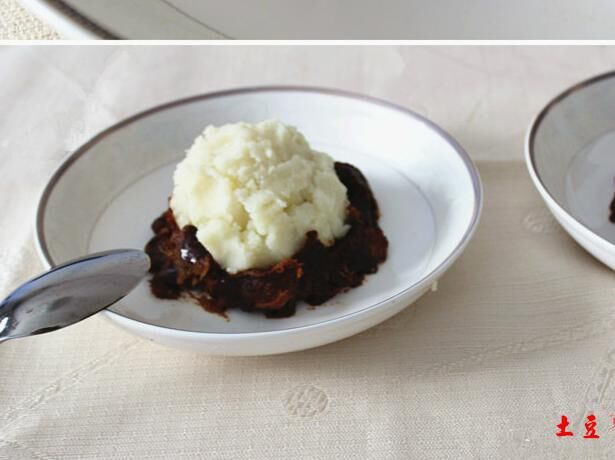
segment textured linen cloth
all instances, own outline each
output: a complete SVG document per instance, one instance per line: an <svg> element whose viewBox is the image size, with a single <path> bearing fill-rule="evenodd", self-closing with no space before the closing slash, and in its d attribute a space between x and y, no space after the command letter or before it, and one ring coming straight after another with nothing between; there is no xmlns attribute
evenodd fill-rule
<svg viewBox="0 0 615 460"><path fill-rule="evenodd" d="M250 458L612 458L615 442L610 415L615 412L615 348L614 274L582 250L554 223L530 181L522 161L523 133L534 114L553 95L578 80L609 69L615 62L615 49L596 47L291 47L287 46L127 47L0 47L0 103L4 113L0 120L0 296L42 269L34 249L32 222L39 193L51 172L67 154L101 129L134 112L171 99L233 86L279 83L320 85L358 91L414 108L453 133L477 162L485 187L485 209L477 234L463 255L441 279L438 288L389 321L349 339L317 349L272 357L226 358L164 348L128 334L97 316L52 334L0 344L0 459ZM585 415L596 413L600 439L583 440ZM574 438L558 438L554 435L562 414L569 417Z"/></svg>
<svg viewBox="0 0 615 460"><path fill-rule="evenodd" d="M19 3L18 0L0 0L0 40L53 40L65 38L51 26L38 18ZM110 39L114 37L65 4L60 0L47 0L51 6L57 9L77 23L82 27L90 31L96 36L102 39Z"/></svg>
<svg viewBox="0 0 615 460"><path fill-rule="evenodd" d="M0 0L0 39L19 40L52 40L60 38L57 32L34 16L20 5L16 0Z"/></svg>

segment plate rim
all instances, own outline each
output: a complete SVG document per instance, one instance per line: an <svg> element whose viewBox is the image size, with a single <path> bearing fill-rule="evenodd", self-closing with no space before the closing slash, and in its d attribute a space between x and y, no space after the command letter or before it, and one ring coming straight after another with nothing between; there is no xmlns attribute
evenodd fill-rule
<svg viewBox="0 0 615 460"><path fill-rule="evenodd" d="M462 160L471 180L474 194L472 217L460 241L439 265L417 281L391 296L357 311L311 324L286 328L272 331L248 332L201 332L156 325L131 318L108 309L103 312L112 318L117 315L123 321L133 322L141 327L150 328L169 334L188 335L194 337L257 337L286 334L292 332L303 331L347 321L364 315L404 296L423 285L431 284L456 261L474 235L481 217L484 201L483 187L478 170L469 155L456 139L437 124L417 113L403 106L372 96L345 90L313 86L289 85L265 85L241 87L204 93L174 100L151 107L123 119L96 134L66 157L51 175L41 192L35 214L34 229L37 251L41 260L49 268L56 266L57 262L51 257L45 236L44 219L49 198L55 187L69 167L83 156L96 144L117 130L148 116L171 108L204 100L243 94L275 92L298 92L339 97L372 104L402 113L422 123L442 137Z"/></svg>
<svg viewBox="0 0 615 460"><path fill-rule="evenodd" d="M535 149L534 147L537 133L546 117L560 103L573 94L585 89L597 83L610 79L615 78L615 70L601 73L580 81L568 87L550 99L534 118L527 129L524 150L525 163L532 181L547 204L553 207L581 232L585 233L589 238L597 238L599 242L608 246L611 250L615 250L615 243L611 242L594 231L564 208L547 187L543 181L536 166L535 159Z"/></svg>
<svg viewBox="0 0 615 460"><path fill-rule="evenodd" d="M99 39L140 40L147 38L134 33L134 28L118 27L114 14L101 14L95 15L85 6L64 0L17 0L24 7L44 22L48 23L58 30L61 34L71 39L84 39L88 40ZM148 12L144 19L137 5L127 4L121 5L127 13L136 18L140 17L142 21L149 22L146 35L151 39L209 40L230 40L234 38L218 31L204 22L189 16L172 4L165 0L156 0L155 8L163 8L173 21L167 21L167 25L172 27L171 35L164 37L156 36L161 32L151 22L154 15ZM188 36L181 35L184 29L180 23L180 19L194 25L199 30L192 30L192 34ZM120 6L115 0L116 6Z"/></svg>
<svg viewBox="0 0 615 460"><path fill-rule="evenodd" d="M62 38L71 38L81 40L118 39L119 37L112 33L90 18L85 16L81 13L61 0L17 0L20 6L46 24L57 30ZM74 12L75 16L71 16L67 11Z"/></svg>

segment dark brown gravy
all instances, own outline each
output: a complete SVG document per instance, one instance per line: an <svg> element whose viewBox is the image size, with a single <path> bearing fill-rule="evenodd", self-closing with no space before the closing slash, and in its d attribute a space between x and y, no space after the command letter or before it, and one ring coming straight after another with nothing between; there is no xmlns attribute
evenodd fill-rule
<svg viewBox="0 0 615 460"><path fill-rule="evenodd" d="M347 222L350 226L348 233L328 248L317 239L317 233L313 231L307 233L304 245L293 257L285 259L267 268L246 270L233 274L226 272L196 238L196 229L193 225L179 229L170 208L152 223L152 229L155 235L147 244L145 250L151 258L151 291L156 297L164 299L176 299L184 295L192 298L210 312L222 314L229 308L237 308L250 312L260 311L270 318L288 317L294 314L298 301L304 301L311 305L320 305L337 294L362 284L366 274L375 273L387 256L388 242L378 224L379 212L377 203L365 178L359 170L350 164L335 163L336 175L348 190L349 205L347 212Z"/></svg>

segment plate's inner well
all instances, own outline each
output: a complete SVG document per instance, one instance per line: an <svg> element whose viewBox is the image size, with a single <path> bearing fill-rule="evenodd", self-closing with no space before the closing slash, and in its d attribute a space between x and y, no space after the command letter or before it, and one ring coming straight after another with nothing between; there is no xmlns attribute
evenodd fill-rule
<svg viewBox="0 0 615 460"><path fill-rule="evenodd" d="M609 221L609 206L615 194L615 130L599 137L574 156L567 169L565 184L565 196L567 208L573 216L597 234L615 244L615 225Z"/></svg>
<svg viewBox="0 0 615 460"><path fill-rule="evenodd" d="M295 316L282 319L267 319L261 314L250 314L232 309L227 311L230 321L205 311L195 303L185 300L175 301L155 299L151 294L145 281L124 300L112 307L113 311L134 319L161 326L192 331L221 333L270 331L314 324L354 312L386 300L424 277L434 244L436 228L430 204L414 183L383 160L335 146L312 142L314 148L329 153L337 160L351 163L359 168L367 177L381 209L381 226L389 241L389 255L376 274L367 276L363 285L335 297L325 304L315 308L300 305ZM140 178L113 198L98 218L89 239L88 250L92 252L119 247L143 248L152 235L149 224L169 206L167 202L172 190L172 176L176 162L161 167Z"/></svg>

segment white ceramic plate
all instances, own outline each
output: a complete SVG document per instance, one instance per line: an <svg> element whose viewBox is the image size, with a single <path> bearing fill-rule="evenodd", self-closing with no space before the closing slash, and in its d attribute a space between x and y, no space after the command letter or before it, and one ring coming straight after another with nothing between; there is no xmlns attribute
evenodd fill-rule
<svg viewBox="0 0 615 460"><path fill-rule="evenodd" d="M530 174L539 192L554 216L574 239L592 254L611 268L615 270L615 225L609 221L609 206L615 194L615 73L608 73L578 84L553 99L539 114L529 128L526 143L526 160Z"/></svg>
<svg viewBox="0 0 615 460"><path fill-rule="evenodd" d="M104 313L113 321L131 331L162 343L193 348L219 354L261 354L287 352L329 343L367 329L400 311L425 292L461 253L477 226L481 205L481 185L474 167L460 146L444 132L423 118L405 109L375 99L334 91L303 88L274 87L235 90L199 96L158 107L130 118L104 131L71 155L53 176L42 195L37 216L37 235L43 259L51 265L94 251L124 247L142 248L151 236L150 223L165 210L172 187L172 170L205 125L242 121L254 122L274 118L299 127L313 147L359 167L369 180L382 211L381 225L390 242L389 259L360 287L338 296L314 310L301 305L294 317L274 320L238 311L229 312L230 321L206 312L191 302L157 300L150 293L147 283L143 283L128 297Z"/></svg>
<svg viewBox="0 0 615 460"><path fill-rule="evenodd" d="M593 0L590 4L576 0L517 0L512 2L488 0L389 0L384 2L371 0L103 0L20 0L30 9L50 21L71 38L82 28L78 23L59 20L58 14L66 14L54 6L62 2L116 36L129 39L199 39L222 38L255 39L573 39L615 38L615 3L609 0Z"/></svg>

